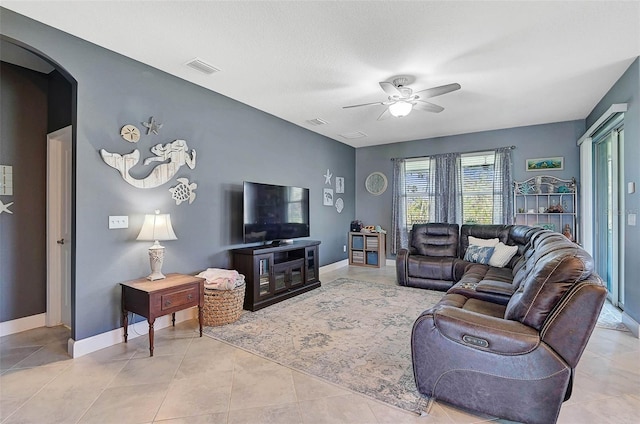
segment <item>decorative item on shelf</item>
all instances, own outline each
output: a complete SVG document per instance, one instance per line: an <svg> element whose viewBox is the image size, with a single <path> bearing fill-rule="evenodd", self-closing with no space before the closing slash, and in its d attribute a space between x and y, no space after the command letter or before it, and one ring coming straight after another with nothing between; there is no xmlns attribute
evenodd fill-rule
<svg viewBox="0 0 640 424"><path fill-rule="evenodd" d="M563 213L564 211L563 206L559 204L553 204L547 208L547 213Z"/></svg>
<svg viewBox="0 0 640 424"><path fill-rule="evenodd" d="M541 214L545 213L546 210L544 206L540 206L542 207L539 207L538 212Z"/></svg>
<svg viewBox="0 0 640 424"><path fill-rule="evenodd" d="M353 232L360 232L363 227L363 225L361 221L357 220L353 221L352 221L350 225L350 231Z"/></svg>
<svg viewBox="0 0 640 424"><path fill-rule="evenodd" d="M555 231L556 229L555 224L551 223L539 223L534 226L540 227L547 230Z"/></svg>
<svg viewBox="0 0 640 424"><path fill-rule="evenodd" d="M375 232L379 233L383 233L386 234L386 230L384 230L380 227L382 226L376 225L375 228Z"/></svg>
<svg viewBox="0 0 640 424"><path fill-rule="evenodd" d="M536 194L541 194L542 192L542 178L541 176L537 176L535 180L535 190Z"/></svg>
<svg viewBox="0 0 640 424"><path fill-rule="evenodd" d="M570 240L572 240L573 239L571 229L568 223L564 227L563 232L562 234Z"/></svg>
<svg viewBox="0 0 640 424"><path fill-rule="evenodd" d="M525 182L519 185L519 190L521 194L530 194L534 193L535 189L535 187L531 184L527 182Z"/></svg>
<svg viewBox="0 0 640 424"><path fill-rule="evenodd" d="M149 249L149 254L151 273L147 278L152 281L166 278L161 271L164 258L164 247L159 244L159 241L176 240L177 238L171 224L170 214L160 214L160 210L156 210L154 214L146 214L145 218L137 240L146 241L154 241L154 243Z"/></svg>
<svg viewBox="0 0 640 424"><path fill-rule="evenodd" d="M523 213L525 212L524 208L518 208L518 213Z"/></svg>
<svg viewBox="0 0 640 424"><path fill-rule="evenodd" d="M560 193L570 193L573 191L566 185L561 185L557 187L557 192Z"/></svg>

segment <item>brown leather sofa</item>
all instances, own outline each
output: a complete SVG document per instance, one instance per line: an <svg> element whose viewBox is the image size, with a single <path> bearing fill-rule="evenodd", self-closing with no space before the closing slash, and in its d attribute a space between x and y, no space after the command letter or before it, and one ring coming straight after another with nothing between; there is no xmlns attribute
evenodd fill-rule
<svg viewBox="0 0 640 424"><path fill-rule="evenodd" d="M462 226L456 256L447 256L443 259L424 259L421 276L416 275L418 253L406 252L405 256L398 259L398 266L406 266L397 275L410 285L423 284L435 289L446 281L453 283L437 305L421 314L414 324L412 335L412 355L415 381L419 392L423 395L468 409L519 422L534 423L556 423L562 402L570 397L574 371L595 325L606 296L606 290L593 268L593 260L588 253L559 233L522 226ZM468 247L468 241L462 240L472 234L482 235L495 234L502 240L518 246L518 253L506 267L499 269L462 260L459 255ZM437 226L437 238L443 237L442 224ZM436 271L426 269L428 263L436 263ZM434 274L446 277L441 280L433 279Z"/></svg>

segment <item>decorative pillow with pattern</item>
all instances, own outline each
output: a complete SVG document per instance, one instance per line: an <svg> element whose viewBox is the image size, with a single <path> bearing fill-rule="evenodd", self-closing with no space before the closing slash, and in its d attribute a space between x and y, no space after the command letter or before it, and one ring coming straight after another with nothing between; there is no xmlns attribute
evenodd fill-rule
<svg viewBox="0 0 640 424"><path fill-rule="evenodd" d="M517 252L519 247L515 246L509 246L499 242L495 247L492 255L488 263L489 265L500 268L505 267Z"/></svg>
<svg viewBox="0 0 640 424"><path fill-rule="evenodd" d="M464 260L471 262L482 264L488 264L494 251L494 247L484 246L470 245L467 249L464 258Z"/></svg>

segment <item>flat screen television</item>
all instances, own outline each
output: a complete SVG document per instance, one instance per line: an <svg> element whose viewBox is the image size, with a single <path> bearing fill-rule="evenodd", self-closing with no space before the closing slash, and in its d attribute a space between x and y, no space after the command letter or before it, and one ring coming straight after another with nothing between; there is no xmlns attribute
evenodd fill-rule
<svg viewBox="0 0 640 424"><path fill-rule="evenodd" d="M278 243L285 240L310 236L309 217L309 188L265 184L245 181L243 185L243 235L245 243L264 242L273 242Z"/></svg>

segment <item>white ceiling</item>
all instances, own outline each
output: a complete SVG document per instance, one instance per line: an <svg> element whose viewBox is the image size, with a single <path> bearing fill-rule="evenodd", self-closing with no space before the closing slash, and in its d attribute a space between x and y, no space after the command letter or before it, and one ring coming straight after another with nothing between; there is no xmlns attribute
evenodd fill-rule
<svg viewBox="0 0 640 424"><path fill-rule="evenodd" d="M640 53L640 1L615 1L483 2L433 1L162 1L2 1L2 6L69 33L202 86L333 139L357 147L511 127L583 119ZM376 121L384 106L343 109L347 105L388 100L378 83L401 74L416 78L411 87L417 90L457 82L462 89L430 100L446 109L439 114L415 111L406 117ZM197 56L222 71L207 76L183 65ZM358 131L368 134L365 138L349 140L340 135ZM306 121L317 117L329 123L315 127Z"/></svg>

